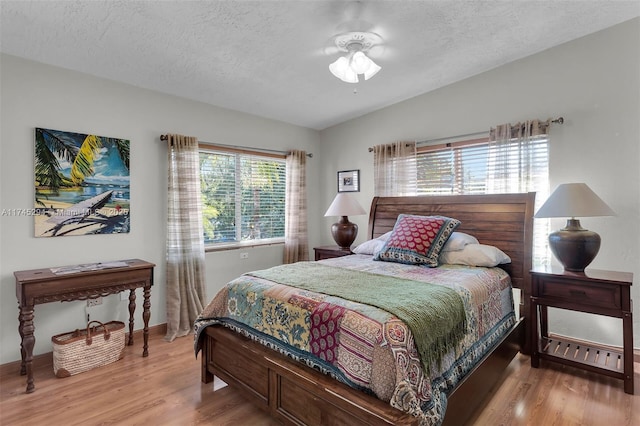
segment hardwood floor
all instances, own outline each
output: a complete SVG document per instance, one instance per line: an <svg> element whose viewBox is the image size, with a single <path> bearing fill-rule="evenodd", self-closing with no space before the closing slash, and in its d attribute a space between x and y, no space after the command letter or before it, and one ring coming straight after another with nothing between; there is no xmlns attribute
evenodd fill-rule
<svg viewBox="0 0 640 426"><path fill-rule="evenodd" d="M51 355L40 356L35 361L35 393L25 394L25 376L19 376L19 362L0 366L0 425L181 425L274 425L279 424L246 401L233 389L226 387L215 392L215 396L211 399L212 386L200 384L200 365L193 355L191 336L178 339L172 343L164 342L161 334L155 333L150 337L149 358L141 357L142 336L136 336L136 345L126 348L125 358L113 364L60 380L53 375ZM530 369L528 356L517 355L506 371L502 385L487 396L485 407L475 415L471 424L484 425L640 425L640 364L635 364L636 395L624 394L622 381L543 361L540 369Z"/></svg>

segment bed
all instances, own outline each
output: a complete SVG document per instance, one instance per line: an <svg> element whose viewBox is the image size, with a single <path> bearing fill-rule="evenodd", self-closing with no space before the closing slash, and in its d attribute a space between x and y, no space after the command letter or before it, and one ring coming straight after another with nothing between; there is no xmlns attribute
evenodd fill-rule
<svg viewBox="0 0 640 426"><path fill-rule="evenodd" d="M304 276L309 286L293 290L288 287L289 282L278 278L268 292L285 293L290 300L297 300L299 312L309 311L307 304L311 301L315 310L338 306L337 312L327 311L341 319L341 338L348 347L349 322L345 312L357 315L370 312L369 308L353 299L343 302L332 293L317 295L311 276L317 271L329 274L320 277L337 288L342 276L347 283L359 274L369 274L368 279L383 288L399 284L388 280L411 280L411 285L420 285L415 271L430 269L441 275L467 274L483 285L489 275L495 275L501 289L500 296L488 296L493 305L474 307L462 296L466 313L464 330L472 330L468 323L486 323L483 331L472 331L479 337L477 342L465 335L454 341L454 346L437 349L440 345L433 342L422 342L412 324L403 330L409 341L407 347L393 346L388 332L402 315L395 310L375 312L370 334L379 339L365 348L371 359L361 363L330 359L349 352L321 340L313 341L313 333L278 331L265 326L271 323L265 316L263 325L246 325L235 319L216 316L212 312L224 312L229 306L216 306L236 299L228 295L242 286L252 290L242 296L247 299L256 297L273 277L269 272L258 271L234 281L223 298L219 293L196 321L195 354L201 353L201 381L210 384L215 376L238 389L260 407L287 424L461 424L471 416L489 390L500 380L505 368L518 351L527 353L527 300L530 290L534 193L522 194L410 197L375 197L371 205L367 238L373 240L388 235L401 215L442 216L461 221L454 231L473 235L482 245L498 247L512 261L494 268L478 268L444 265L437 268L376 261L370 256L360 254L315 262L302 262L288 279L295 281ZM507 305L504 294L511 296L511 287L520 290L519 315L498 311ZM366 336L352 336L351 347L365 347ZM471 294L461 284L442 285L463 294ZM389 370L389 365L393 366L390 380L396 381L391 389L381 372ZM309 354L310 346L318 347L318 342L323 344L322 349ZM416 364L421 358L423 370L416 373ZM362 356L360 348L350 354ZM278 308L270 310L277 317ZM279 342L278 336L288 343Z"/></svg>

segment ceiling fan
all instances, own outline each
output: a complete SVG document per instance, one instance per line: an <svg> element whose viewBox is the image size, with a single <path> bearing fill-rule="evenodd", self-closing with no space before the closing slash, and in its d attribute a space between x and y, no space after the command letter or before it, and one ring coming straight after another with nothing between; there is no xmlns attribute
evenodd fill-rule
<svg viewBox="0 0 640 426"><path fill-rule="evenodd" d="M352 31L333 36L333 40L338 51L347 54L340 57L334 62L329 65L329 70L334 76L347 83L358 83L361 74L366 81L378 73L382 68L366 55L375 47L381 47L383 40L378 34L372 32Z"/></svg>
<svg viewBox="0 0 640 426"><path fill-rule="evenodd" d="M382 37L378 34L369 30L374 27L368 22L358 19L351 19L339 25L341 32L331 38L331 46L325 49L325 54L332 55L339 53L340 57L329 65L329 70L334 76L347 83L358 83L361 75L367 81L381 70L381 66L371 59L381 56L384 51L384 45ZM362 2L351 2L349 14L353 16L360 16Z"/></svg>

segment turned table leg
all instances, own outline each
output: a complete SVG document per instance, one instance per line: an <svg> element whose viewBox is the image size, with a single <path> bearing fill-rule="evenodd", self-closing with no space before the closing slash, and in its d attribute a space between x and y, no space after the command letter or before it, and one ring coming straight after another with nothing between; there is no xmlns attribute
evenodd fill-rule
<svg viewBox="0 0 640 426"><path fill-rule="evenodd" d="M134 316L136 305L135 301L136 299L135 288L130 290L129 299L129 303L128 307L130 316L129 317L129 335L127 345L132 346L134 343L133 335L134 331Z"/></svg>
<svg viewBox="0 0 640 426"><path fill-rule="evenodd" d="M148 325L150 317L150 296L151 284L144 286L143 318L144 324L143 334L144 340L143 353L143 357L148 356L148 348L149 330Z"/></svg>
<svg viewBox="0 0 640 426"><path fill-rule="evenodd" d="M33 319L34 317L34 309L33 305L28 305L24 306L20 306L19 313L19 333L21 337L21 355L22 357L20 375L27 375L27 382L26 393L33 393L35 390L32 366L33 362L33 349L35 344L34 327Z"/></svg>

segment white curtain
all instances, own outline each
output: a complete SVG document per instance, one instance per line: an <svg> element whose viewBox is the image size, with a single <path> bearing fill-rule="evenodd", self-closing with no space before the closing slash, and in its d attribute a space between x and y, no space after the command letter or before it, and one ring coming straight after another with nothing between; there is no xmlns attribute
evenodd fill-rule
<svg viewBox="0 0 640 426"><path fill-rule="evenodd" d="M510 124L502 124L490 129L489 151L487 167L488 177L487 181L488 193L511 193L536 192L535 208L536 212L549 196L548 146L549 142L548 130L551 121L530 120L522 123ZM549 265L551 257L547 237L550 227L549 219L534 219L534 228L533 266Z"/></svg>
<svg viewBox="0 0 640 426"><path fill-rule="evenodd" d="M501 124L490 130L488 169L488 193L516 193L541 190L540 186L547 184L548 180L548 163L545 150L544 164L539 161L540 145L536 143L541 140L546 144L549 122L541 122L537 120L514 124ZM544 166L544 170L539 169Z"/></svg>
<svg viewBox="0 0 640 426"><path fill-rule="evenodd" d="M306 152L297 150L293 150L286 156L286 189L285 212L285 238L284 263L292 263L309 260L308 240L307 231L307 206L306 183Z"/></svg>
<svg viewBox="0 0 640 426"><path fill-rule="evenodd" d="M172 341L176 338L190 333L197 315L203 310L203 303L206 299L205 292L205 260L199 168L199 154L197 138L169 134L168 139L168 208L166 258L166 287L167 331L165 340Z"/></svg>
<svg viewBox="0 0 640 426"><path fill-rule="evenodd" d="M399 196L416 195L417 191L416 145L416 142L400 141L390 144L377 145L373 147L374 157L374 196Z"/></svg>

